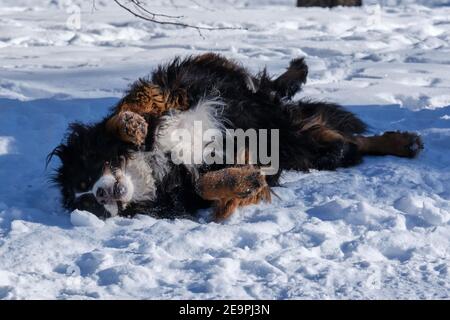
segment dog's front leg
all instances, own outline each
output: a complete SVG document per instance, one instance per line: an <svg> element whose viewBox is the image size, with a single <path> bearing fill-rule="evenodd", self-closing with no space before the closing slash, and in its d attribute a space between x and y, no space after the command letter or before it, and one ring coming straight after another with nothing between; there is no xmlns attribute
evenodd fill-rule
<svg viewBox="0 0 450 320"><path fill-rule="evenodd" d="M220 221L225 219L231 215L237 207L258 203L261 201L270 201L270 189L266 182L265 177L261 173L259 169L249 166L242 166L240 167L233 167L215 171L207 172L201 175L196 182L196 189L198 194L204 199L214 201L215 205L215 220Z"/></svg>
<svg viewBox="0 0 450 320"><path fill-rule="evenodd" d="M140 115L134 112L128 111L123 111L113 116L107 121L106 126L107 130L117 136L121 141L134 144L134 145L139 146L145 142L148 131L148 125L145 119Z"/></svg>

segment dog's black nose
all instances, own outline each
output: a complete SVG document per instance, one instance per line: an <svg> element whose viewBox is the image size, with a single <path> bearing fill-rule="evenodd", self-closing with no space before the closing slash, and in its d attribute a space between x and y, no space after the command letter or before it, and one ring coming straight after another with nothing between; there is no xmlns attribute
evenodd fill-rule
<svg viewBox="0 0 450 320"><path fill-rule="evenodd" d="M99 198L103 198L107 196L107 194L105 190L103 188L99 187L96 192L96 197Z"/></svg>

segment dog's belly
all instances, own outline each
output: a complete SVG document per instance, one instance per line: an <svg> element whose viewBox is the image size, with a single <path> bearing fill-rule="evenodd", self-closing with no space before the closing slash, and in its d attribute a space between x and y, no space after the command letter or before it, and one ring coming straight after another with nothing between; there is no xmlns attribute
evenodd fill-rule
<svg viewBox="0 0 450 320"><path fill-rule="evenodd" d="M194 107L186 111L175 111L165 116L156 132L155 145L155 149L166 155L172 163L183 165L191 171L191 173L196 174L196 169L204 163L203 155L208 153L209 150L222 151L223 147L221 139L217 139L209 140L208 135L214 133L218 134L222 137L225 128L221 118L221 114L224 107L224 103L218 100L202 100Z"/></svg>

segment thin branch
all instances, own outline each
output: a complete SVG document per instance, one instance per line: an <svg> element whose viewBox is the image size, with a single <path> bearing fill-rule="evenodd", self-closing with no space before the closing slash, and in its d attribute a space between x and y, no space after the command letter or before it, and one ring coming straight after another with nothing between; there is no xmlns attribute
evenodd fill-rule
<svg viewBox="0 0 450 320"><path fill-rule="evenodd" d="M130 0L131 3L140 10L147 14L151 15L153 19L157 17L160 17L172 19L179 19L184 17L182 16L175 16L157 13L152 12L147 9L143 6L141 1L137 0Z"/></svg>
<svg viewBox="0 0 450 320"><path fill-rule="evenodd" d="M122 8L130 13L136 17L141 19L159 24L165 25L169 25L180 26L180 27L196 29L202 37L201 30L213 31L216 30L246 30L246 28L240 27L202 27L189 24L183 22L175 21L167 21L158 19L158 17L163 17L173 19L177 19L182 17L170 16L151 12L144 8L141 3L137 0L130 0L130 2L139 9L145 13L134 11L118 0L113 1ZM145 14L151 15L150 17L146 15Z"/></svg>

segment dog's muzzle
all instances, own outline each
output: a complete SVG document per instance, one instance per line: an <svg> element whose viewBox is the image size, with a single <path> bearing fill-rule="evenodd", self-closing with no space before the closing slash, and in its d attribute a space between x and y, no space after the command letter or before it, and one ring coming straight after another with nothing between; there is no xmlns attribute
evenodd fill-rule
<svg viewBox="0 0 450 320"><path fill-rule="evenodd" d="M112 186L112 188L110 185L98 186L98 187L95 192L95 197L100 204L105 204L114 201L122 201L122 198L126 196L128 193L128 189L126 185L120 181L116 181Z"/></svg>
<svg viewBox="0 0 450 320"><path fill-rule="evenodd" d="M119 168L113 170L108 162L104 167L102 176L100 177L94 185L92 191L98 203L104 205L111 205L118 202L125 203L130 202L133 194L133 185L128 177L125 172L124 165Z"/></svg>

